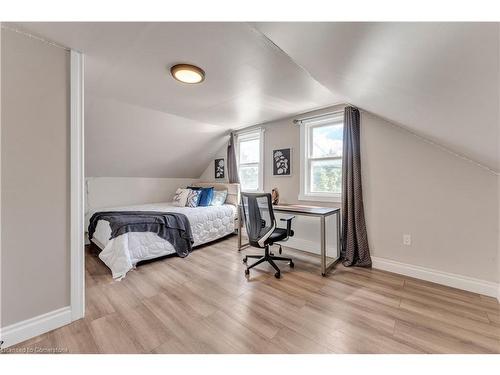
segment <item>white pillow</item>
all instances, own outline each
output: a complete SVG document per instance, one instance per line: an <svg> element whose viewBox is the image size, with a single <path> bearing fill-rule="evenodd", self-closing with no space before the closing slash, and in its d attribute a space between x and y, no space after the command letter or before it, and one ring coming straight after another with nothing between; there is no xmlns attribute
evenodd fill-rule
<svg viewBox="0 0 500 375"><path fill-rule="evenodd" d="M189 207L193 207L191 208L197 207L201 196L201 190L195 190L189 189L189 194L188 194L186 206Z"/></svg>
<svg viewBox="0 0 500 375"><path fill-rule="evenodd" d="M178 188L174 196L173 201L173 205L176 206L183 207L186 205L189 193L190 193L190 189L180 188Z"/></svg>
<svg viewBox="0 0 500 375"><path fill-rule="evenodd" d="M227 190L222 190L224 191L214 191L213 197L212 199L211 206L220 206L224 204L226 200L227 196Z"/></svg>

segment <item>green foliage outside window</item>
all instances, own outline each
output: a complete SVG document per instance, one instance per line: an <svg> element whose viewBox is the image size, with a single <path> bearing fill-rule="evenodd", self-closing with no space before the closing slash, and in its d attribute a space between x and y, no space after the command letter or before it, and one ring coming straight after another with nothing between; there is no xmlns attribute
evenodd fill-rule
<svg viewBox="0 0 500 375"><path fill-rule="evenodd" d="M312 181L311 187L313 192L327 192L340 193L342 181L341 170L337 165L321 165L312 167Z"/></svg>

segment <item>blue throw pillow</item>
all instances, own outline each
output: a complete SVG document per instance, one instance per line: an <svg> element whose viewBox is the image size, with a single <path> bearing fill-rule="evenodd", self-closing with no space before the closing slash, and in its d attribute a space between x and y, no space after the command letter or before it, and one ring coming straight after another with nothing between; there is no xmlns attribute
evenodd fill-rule
<svg viewBox="0 0 500 375"><path fill-rule="evenodd" d="M202 188L201 191L201 196L198 205L203 207L206 206L210 206L213 198L213 187L209 187L211 188Z"/></svg>
<svg viewBox="0 0 500 375"><path fill-rule="evenodd" d="M188 187L188 188L193 190L200 191L200 197L198 202L198 206L203 206L201 207L210 206L213 198L213 187L204 188L198 187Z"/></svg>

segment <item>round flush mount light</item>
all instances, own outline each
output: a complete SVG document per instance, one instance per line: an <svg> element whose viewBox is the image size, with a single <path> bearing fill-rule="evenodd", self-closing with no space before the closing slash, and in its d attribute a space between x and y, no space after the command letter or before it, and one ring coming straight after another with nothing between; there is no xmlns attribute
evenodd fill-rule
<svg viewBox="0 0 500 375"><path fill-rule="evenodd" d="M175 79L181 82L191 84L195 84L203 82L205 78L205 72L200 68L196 66L188 64L178 64L171 67L170 70L171 73L174 78Z"/></svg>

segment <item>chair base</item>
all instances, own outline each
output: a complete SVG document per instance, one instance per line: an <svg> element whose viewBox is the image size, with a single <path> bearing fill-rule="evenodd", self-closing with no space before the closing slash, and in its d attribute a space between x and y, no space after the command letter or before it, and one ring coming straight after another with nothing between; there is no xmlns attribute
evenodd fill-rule
<svg viewBox="0 0 500 375"><path fill-rule="evenodd" d="M246 255L242 261L247 264L248 258L258 259L257 261L249 266L245 270L245 275L248 276L249 274L249 270L254 267L264 262L267 262L276 270L275 277L280 279L281 273L279 268L274 261L288 261L291 268L295 267L294 266L293 260L290 258L274 256L274 254L269 251L269 246L266 246L265 249L264 256L260 255Z"/></svg>

